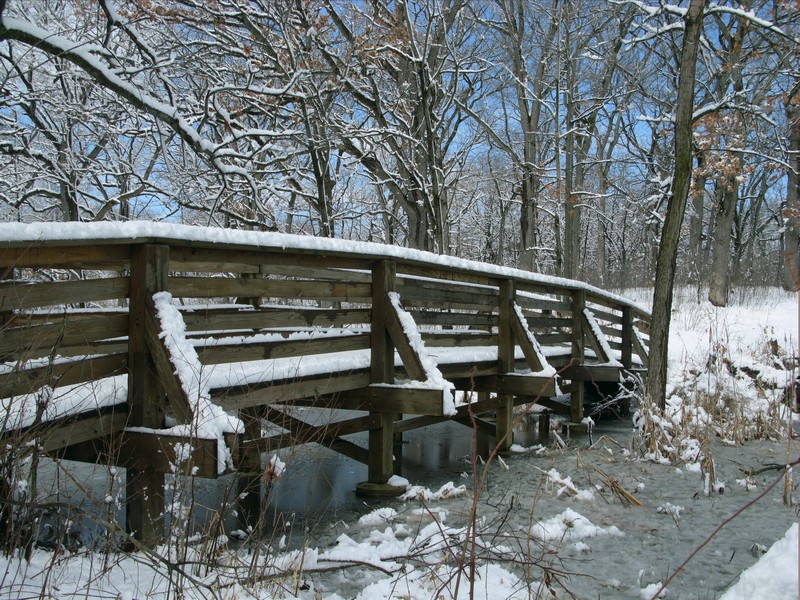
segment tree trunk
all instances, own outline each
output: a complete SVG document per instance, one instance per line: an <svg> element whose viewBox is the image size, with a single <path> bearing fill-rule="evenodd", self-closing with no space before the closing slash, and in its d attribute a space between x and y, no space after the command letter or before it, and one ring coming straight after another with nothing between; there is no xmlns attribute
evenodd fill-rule
<svg viewBox="0 0 800 600"><path fill-rule="evenodd" d="M716 228L713 243L712 264L709 287L709 301L715 306L721 307L726 306L728 300L732 229L738 195L738 183L735 174L729 174L717 183L722 188L718 190L718 204Z"/></svg>
<svg viewBox="0 0 800 600"><path fill-rule="evenodd" d="M665 405L666 393L669 330L671 315L673 289L680 234L692 177L692 120L694 100L694 88L699 40L702 30L703 16L706 0L692 0L684 17L684 33L681 52L676 108L674 139L674 173L658 256L653 302L649 372L646 389L647 395L663 409Z"/></svg>
<svg viewBox="0 0 800 600"><path fill-rule="evenodd" d="M698 284L705 279L706 271L706 264L703 260L703 228L706 175L702 174L697 177L692 198L692 211L690 219L689 250L689 281ZM705 166L705 157L702 151L697 152L698 169L702 172Z"/></svg>
<svg viewBox="0 0 800 600"><path fill-rule="evenodd" d="M800 106L797 102L797 98L800 93L800 82L788 96L785 105L786 118L789 127L788 148L788 165L786 207L784 213L785 224L783 246L784 256L783 285L786 290L800 290Z"/></svg>
<svg viewBox="0 0 800 600"><path fill-rule="evenodd" d="M597 257L597 269L598 283L602 286L606 285L608 278L608 270L606 246L607 229L606 218L607 209L606 204L605 192L606 188L604 179L601 185L601 191L603 194L600 199L598 205L598 221L596 245Z"/></svg>

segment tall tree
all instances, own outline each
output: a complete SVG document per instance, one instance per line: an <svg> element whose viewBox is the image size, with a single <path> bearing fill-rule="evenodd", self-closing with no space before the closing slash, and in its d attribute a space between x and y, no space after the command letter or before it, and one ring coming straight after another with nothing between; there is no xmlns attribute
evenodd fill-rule
<svg viewBox="0 0 800 600"><path fill-rule="evenodd" d="M683 39L681 47L674 130L674 170L665 220L660 242L654 287L649 370L647 381L647 395L661 408L665 407L666 395L669 327L670 325L674 283L681 229L692 179L692 126L694 107L696 64L703 24L703 14L707 0L692 0L683 18Z"/></svg>

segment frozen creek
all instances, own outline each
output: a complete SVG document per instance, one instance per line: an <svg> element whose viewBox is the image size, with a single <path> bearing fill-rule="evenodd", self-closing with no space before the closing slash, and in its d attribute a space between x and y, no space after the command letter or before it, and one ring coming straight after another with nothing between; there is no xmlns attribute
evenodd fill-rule
<svg viewBox="0 0 800 600"><path fill-rule="evenodd" d="M712 441L710 451L715 463L717 482L725 482L724 490L705 496L703 478L696 465L665 465L633 459L628 452L633 432L630 419L598 422L590 449L587 435L575 436L564 451L550 441L540 453L516 454L477 469L488 474L477 504L477 518L486 547L475 552L478 564L500 566L525 582L542 581L545 575L538 566L529 570L498 555L497 548L511 548L558 573L551 583L560 598L651 598L657 582L663 582L721 522L757 496L780 473L773 469L751 477L747 487L738 483L748 470L786 462L787 443L763 440L732 447ZM461 495L427 501L356 497L355 485L366 478L366 467L313 444L280 453L287 468L270 493L270 510L266 521L285 524L267 531L264 540L277 558L299 548L334 557L340 551L348 562L360 558L372 566L354 564L340 569L314 571L310 561L303 567L297 587L284 597L317 598L376 598L368 587L381 579L392 588L391 597L402 597L406 574L396 571L389 575L375 568L379 553L390 553L395 564L405 564L403 542L419 544L435 517L440 523L427 531L457 531L468 523L472 500L471 431L457 424L444 424L406 434L406 443L397 450L400 474L413 484L430 490L467 488ZM715 599L796 521L796 508L782 505L782 481L763 498L722 529L669 585L667 599ZM54 475L51 469L40 470L40 483L61 484L60 496L74 504L87 506L80 490L90 490L93 497L119 493L119 471L111 483L106 469L73 463L69 480ZM198 532L229 491L233 478L228 476L213 480L198 480L195 485L194 522ZM435 568L436 561L447 559L451 566L460 547L452 535L452 546L413 563L417 571ZM481 589L475 598L531 598L518 582L503 589ZM102 549L102 531L85 518L79 534L85 544ZM536 433L520 431L515 434L516 443L537 446ZM610 488L611 478L642 505L627 502ZM229 536L237 527L236 519L228 513L224 527ZM506 576L493 573L486 579L493 587ZM124 523L124 505L120 505L117 520ZM792 441L792 456L798 457L797 439ZM488 457L488 449L478 444L478 453ZM342 540L353 542L349 552Z"/></svg>
<svg viewBox="0 0 800 600"><path fill-rule="evenodd" d="M518 545L526 541L532 522L544 522L574 510L604 531L616 526L623 535L591 534L593 529L584 527L546 542L533 541L530 554L563 574L560 581L576 598L642 598L646 586L665 580L721 522L759 494L780 472L772 470L751 477L747 487L743 471L786 462L787 442L756 441L734 447L711 443L717 482L725 482L724 490L705 496L702 474L686 465L661 465L624 456L633 436L629 420L599 422L591 449L586 435L573 438L567 451L549 447L540 454L515 455L490 465L484 491L480 494L478 517L495 544ZM294 538L297 542L323 548L332 547L341 533L360 541L375 531L401 524L413 530L432 520L418 501L355 499L349 487L337 501L337 491L347 487L347 462L309 448L308 456L302 451L295 453L286 473L302 473L301 477L289 476L275 492L274 504L288 501L280 487L293 493L295 506L283 505L282 510L298 510ZM667 598L710 599L718 597L759 555L758 545L765 548L781 537L796 518L796 508L782 505L783 482L722 529L670 584ZM468 487L468 493L459 497L426 502L428 512L439 516L448 527L464 526L472 503L472 478L468 461L470 436L467 429L453 424L409 437L403 451L402 476L434 491L448 481ZM315 579L316 585L347 598L356 595L375 574L350 569ZM324 508L313 488L329 486L327 462L331 460L346 468ZM397 513L390 521L378 525L373 518L359 524L358 518L383 506ZM609 488L610 477L640 502L641 506L625 501ZM581 492L559 491L565 485L547 474L553 469ZM353 481L364 475L358 468L349 471ZM541 581L542 573L533 568L530 576ZM295 504L305 497L306 511ZM502 565L524 578L511 564ZM596 483L604 488L592 494Z"/></svg>

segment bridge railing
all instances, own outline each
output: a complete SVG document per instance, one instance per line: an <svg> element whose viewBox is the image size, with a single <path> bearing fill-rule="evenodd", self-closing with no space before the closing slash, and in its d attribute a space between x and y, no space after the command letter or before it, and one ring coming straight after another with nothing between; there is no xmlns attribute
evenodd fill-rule
<svg viewBox="0 0 800 600"><path fill-rule="evenodd" d="M97 238L68 239L67 233L43 226L28 235L4 235L0 225L0 395L3 435L37 427L42 450L88 461L98 458L97 441L124 431L135 431L113 458L155 489L174 455L164 434L155 445L141 430L163 431L168 422L191 422L198 408L177 372L175 352L164 344L165 332L153 299L155 294L168 291L182 318L180 334L197 353L196 365L211 402L243 417L247 440L260 435L259 419L266 418L290 431L293 440L324 439L332 448L369 464L370 481L385 481L391 473L391 437L398 432L448 418L465 419L464 409L443 403L441 384L479 393L475 409L497 413L496 436L509 446L513 405L569 392L571 421L582 418L585 382L619 381L620 371L647 367L649 314L623 298L577 282L397 248L243 232L220 240L214 230L159 226L150 235L129 235L125 229L95 227ZM370 431L369 450L300 422L281 406L304 401L366 411L369 415L340 426L344 432ZM201 475L213 476L220 472L219 450L212 444L192 457ZM254 446L246 452L231 438L228 465L258 467ZM149 526L141 520L129 528L140 532ZM400 422L397 413L415 417Z"/></svg>
<svg viewBox="0 0 800 600"><path fill-rule="evenodd" d="M513 300L524 317L528 329L564 380L591 379L595 364L618 363L628 369L647 366L648 314L625 300L577 283L515 272L508 275L469 262L468 267L349 251L318 253L301 248L235 247L194 241L102 239L87 243L55 241L4 244L1 267L6 273L0 288L0 355L6 364L0 374L0 397L7 398L99 380L129 372L131 347L131 292L137 288L167 289L180 305L189 339L194 343L205 366L371 349L370 323L373 304L373 268L378 260L393 264L388 289L396 291L406 311L414 318L426 345L440 348L495 347L499 344L500 289L506 283L514 287ZM139 278L132 267L137 251L147 246L160 248L162 264L144 264ZM227 389L225 408L239 408ZM249 400L244 404L261 403L265 400Z"/></svg>

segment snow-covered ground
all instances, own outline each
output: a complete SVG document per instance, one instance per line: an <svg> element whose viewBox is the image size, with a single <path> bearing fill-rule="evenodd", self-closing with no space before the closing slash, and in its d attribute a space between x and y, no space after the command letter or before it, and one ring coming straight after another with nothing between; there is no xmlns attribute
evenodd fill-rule
<svg viewBox="0 0 800 600"><path fill-rule="evenodd" d="M684 289L676 304L671 333L670 400L664 414L644 407L635 418L643 432L634 432L630 422L599 421L591 439L575 437L564 450L554 443L483 465L481 461L450 464L437 483L430 475L423 486L410 486L406 497L362 506L359 517L326 521L304 535L276 535L262 544L232 542L237 531L192 536L182 530L157 551L122 554L78 547L52 552L36 548L27 561L17 557L0 559L0 597L199 598L570 598L653 598L673 573L725 520L752 502L752 506L726 524L668 584L662 598L789 599L798 598L798 545L795 507L784 505L783 463L799 458L798 444L780 435L791 417L780 403L797 343L798 297L775 290L749 290L738 294L732 307L717 310ZM292 457L285 458L285 475L292 474ZM787 495L797 502L797 491L790 482ZM645 305L646 291L630 291Z"/></svg>

